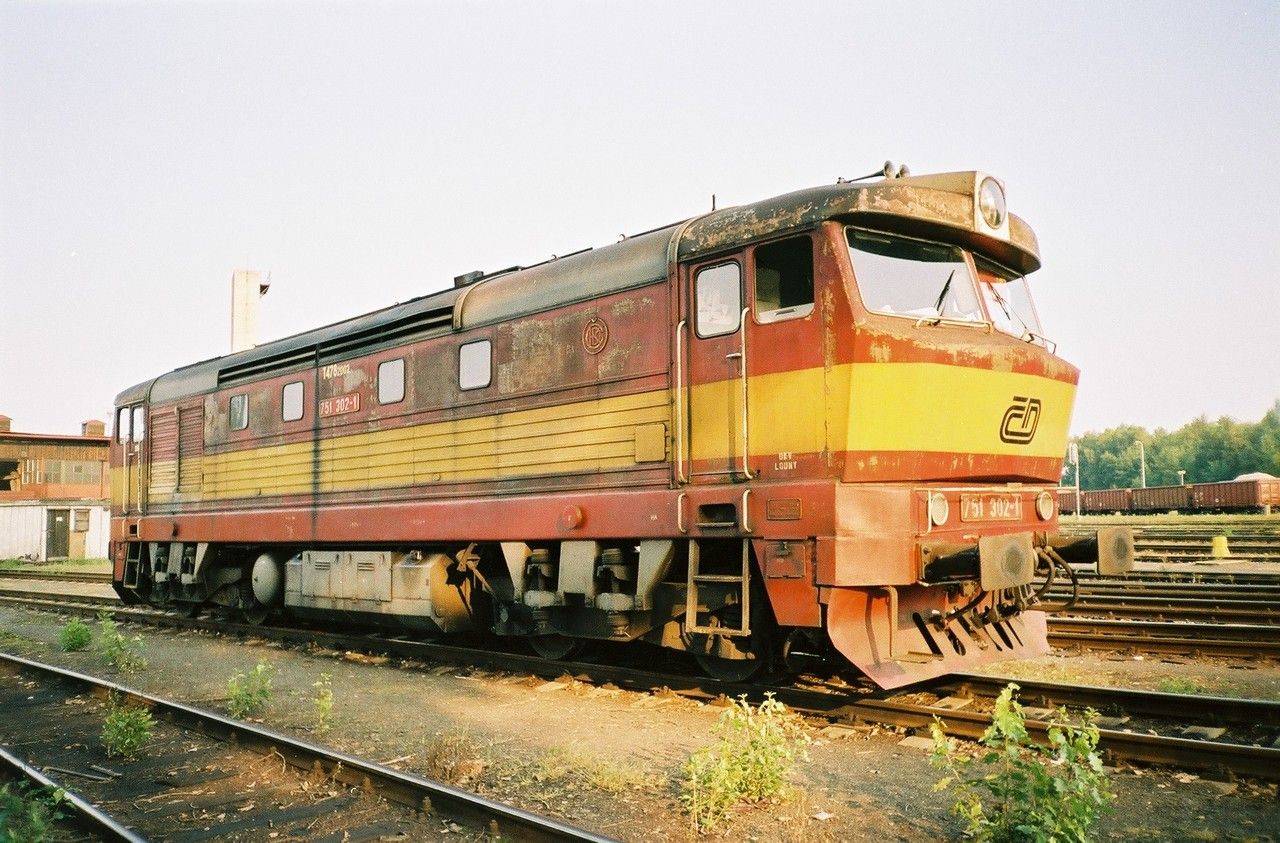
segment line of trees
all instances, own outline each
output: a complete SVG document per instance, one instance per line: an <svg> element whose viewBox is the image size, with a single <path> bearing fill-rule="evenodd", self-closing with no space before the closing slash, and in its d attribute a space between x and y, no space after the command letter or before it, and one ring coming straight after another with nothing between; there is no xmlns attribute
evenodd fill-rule
<svg viewBox="0 0 1280 843"><path fill-rule="evenodd" d="M1145 447L1147 486L1178 485L1178 470L1185 470L1185 483L1231 480L1244 473L1262 472L1280 477L1280 400L1277 401L1258 423L1243 423L1224 417L1212 423L1204 415L1175 431L1160 429L1150 432L1139 426L1127 425L1084 434L1077 439L1080 462L1080 485L1082 489L1138 487L1140 483L1140 452L1137 441ZM1063 483L1075 485L1074 469L1069 466L1064 470Z"/></svg>

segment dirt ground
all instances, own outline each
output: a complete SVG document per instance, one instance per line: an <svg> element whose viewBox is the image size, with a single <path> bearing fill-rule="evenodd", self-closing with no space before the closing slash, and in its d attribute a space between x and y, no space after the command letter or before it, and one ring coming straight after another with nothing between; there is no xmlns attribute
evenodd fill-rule
<svg viewBox="0 0 1280 843"><path fill-rule="evenodd" d="M262 641L246 641L149 629L127 630L144 638L145 671L114 678L123 684L217 710L225 710L228 679L264 660L274 666L273 698L261 718L266 724L401 768L454 781L467 788L626 841L684 840L692 835L677 797L681 765L693 750L709 743L722 708L661 693L650 694L435 665L411 664L343 653L289 649ZM793 796L785 801L740 810L709 838L731 840L935 841L960 838L962 825L949 812L950 798L931 789L941 774L929 765L928 750L902 744L905 735L877 728L833 728L815 721L809 724L810 758L795 767ZM1213 782L1187 774L1121 769L1112 772L1116 808L1095 827L1097 840L1280 840L1280 802L1275 784ZM1004 675L1215 694L1280 698L1280 667L1274 664L1188 663L1172 660L1057 655L987 671ZM50 615L0 606L0 648L96 674L111 674L94 652L63 654L56 644L60 620ZM318 734L314 683L327 673L334 693L330 731Z"/></svg>

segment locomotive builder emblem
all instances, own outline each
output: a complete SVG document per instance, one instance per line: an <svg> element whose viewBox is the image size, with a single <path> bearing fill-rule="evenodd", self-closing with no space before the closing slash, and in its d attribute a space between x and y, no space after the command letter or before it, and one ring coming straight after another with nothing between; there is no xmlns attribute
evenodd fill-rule
<svg viewBox="0 0 1280 843"><path fill-rule="evenodd" d="M584 349L590 354L594 355L599 353L606 347L609 336L608 326L605 322L593 316L586 324L583 331L582 342Z"/></svg>
<svg viewBox="0 0 1280 843"><path fill-rule="evenodd" d="M1005 411L1000 429L1000 441L1011 444L1029 444L1035 436L1041 410L1041 403L1040 399L1021 396L1015 396L1012 403Z"/></svg>

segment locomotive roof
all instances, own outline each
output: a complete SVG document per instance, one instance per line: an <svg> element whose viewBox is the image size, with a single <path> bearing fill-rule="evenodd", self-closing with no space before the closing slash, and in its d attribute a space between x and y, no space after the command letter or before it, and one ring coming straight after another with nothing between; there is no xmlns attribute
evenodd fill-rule
<svg viewBox="0 0 1280 843"><path fill-rule="evenodd" d="M176 370L127 389L117 396L116 404L172 400L275 374L352 357L371 349L490 324L657 282L667 277L674 262L706 256L779 234L810 228L830 219L854 221L888 230L960 243L1025 274L1041 266L1035 233L1018 217L1009 214L1006 234L996 237L977 230L973 190L983 175L971 172L904 177L869 183L840 183L806 189L749 204L715 211L592 250L588 250L526 268L519 267L366 314Z"/></svg>

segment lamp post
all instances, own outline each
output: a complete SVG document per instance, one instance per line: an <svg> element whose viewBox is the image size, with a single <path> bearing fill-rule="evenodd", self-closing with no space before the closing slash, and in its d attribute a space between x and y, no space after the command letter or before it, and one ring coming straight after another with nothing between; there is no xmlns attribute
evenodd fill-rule
<svg viewBox="0 0 1280 843"><path fill-rule="evenodd" d="M1141 440L1137 440L1137 444L1139 449L1140 459L1140 482L1141 488L1146 488L1147 484L1146 479L1145 448L1144 444Z"/></svg>
<svg viewBox="0 0 1280 843"><path fill-rule="evenodd" d="M1083 507L1081 499L1080 482L1080 468L1078 444L1072 441L1069 445L1069 460L1074 465L1075 485L1075 521L1079 523Z"/></svg>

